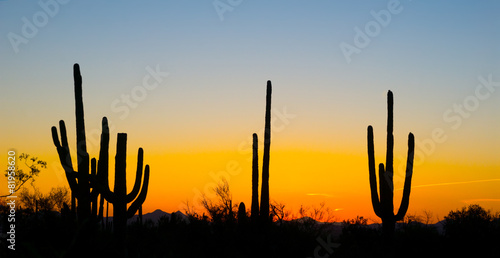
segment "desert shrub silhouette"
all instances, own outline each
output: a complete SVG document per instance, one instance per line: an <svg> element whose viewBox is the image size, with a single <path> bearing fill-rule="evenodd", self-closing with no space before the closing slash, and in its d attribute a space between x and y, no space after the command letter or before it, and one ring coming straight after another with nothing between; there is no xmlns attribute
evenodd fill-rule
<svg viewBox="0 0 500 258"><path fill-rule="evenodd" d="M445 235L457 241L472 241L475 239L483 239L489 237L494 228L494 218L490 211L487 211L477 204L473 204L458 210L452 211L445 217L444 226Z"/></svg>
<svg viewBox="0 0 500 258"><path fill-rule="evenodd" d="M448 245L450 250L461 250L456 254L470 254L476 255L480 254L489 257L500 257L500 247L498 244L500 241L500 236L499 217L491 214L491 212L486 210L477 204L472 204L459 210L451 211L445 216L444 225L445 243Z"/></svg>

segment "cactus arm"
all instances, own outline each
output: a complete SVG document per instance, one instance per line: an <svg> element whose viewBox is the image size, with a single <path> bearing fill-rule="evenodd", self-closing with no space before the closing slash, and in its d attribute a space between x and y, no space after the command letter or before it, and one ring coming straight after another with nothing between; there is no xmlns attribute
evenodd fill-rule
<svg viewBox="0 0 500 258"><path fill-rule="evenodd" d="M414 135L410 132L408 139L408 150L406 170L406 174L403 193L402 201L400 207L396 216L395 215L395 220L398 221L403 219L408 209L411 188L411 184L413 171L414 149Z"/></svg>
<svg viewBox="0 0 500 258"><path fill-rule="evenodd" d="M146 165L145 169L143 185L140 193L137 198L129 207L127 211L127 218L131 218L143 204L146 198L148 189L149 179L150 173L150 169L149 165Z"/></svg>
<svg viewBox="0 0 500 258"><path fill-rule="evenodd" d="M69 152L69 148L68 144L65 124L63 120L59 121L61 137L61 143L59 140L57 133L57 129L54 125L51 129L53 142L56 147L60 161L65 172L66 177L69 185L72 192L76 193L77 186L76 176L76 172L74 171L71 159L71 156Z"/></svg>
<svg viewBox="0 0 500 258"><path fill-rule="evenodd" d="M90 193L91 211L92 218L97 218L97 214L98 210L97 204L99 193L98 189L95 187L93 187ZM91 161L91 178L95 178L96 177L97 169L97 163L95 158L92 158Z"/></svg>
<svg viewBox="0 0 500 258"><path fill-rule="evenodd" d="M380 198L379 217L383 219L386 218L393 216L392 210L390 208L390 197L392 193L388 190L387 177L386 179L387 172L385 168L383 163L379 163L379 186Z"/></svg>
<svg viewBox="0 0 500 258"><path fill-rule="evenodd" d="M133 201L137 196L139 193L140 188L143 170L143 149L139 147L138 154L138 159L137 164L136 177L134 185L132 191L128 194L126 195L125 202L129 203Z"/></svg>
<svg viewBox="0 0 500 258"><path fill-rule="evenodd" d="M382 216L381 213L381 209L380 204L377 187L376 170L375 166L374 143L373 130L372 126L368 126L368 146L369 168L369 178L371 193L371 197L372 205L376 215L380 217Z"/></svg>
<svg viewBox="0 0 500 258"><path fill-rule="evenodd" d="M91 160L91 164L90 169L91 167L91 172L90 174L91 178L96 178L97 168L97 162L95 158L92 158ZM93 188L91 192L91 196L97 192L97 191L98 190Z"/></svg>
<svg viewBox="0 0 500 258"><path fill-rule="evenodd" d="M102 128L100 144L100 148L97 172L97 178L96 176L97 181L95 185L99 190L101 192L101 196L105 198L112 203L115 201L115 197L114 193L110 191L109 184L109 143L110 139L108 121L106 117L103 117L102 122Z"/></svg>

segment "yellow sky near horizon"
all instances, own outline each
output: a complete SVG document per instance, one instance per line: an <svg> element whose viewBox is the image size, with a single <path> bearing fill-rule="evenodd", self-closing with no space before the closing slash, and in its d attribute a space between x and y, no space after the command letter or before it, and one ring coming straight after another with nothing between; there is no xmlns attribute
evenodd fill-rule
<svg viewBox="0 0 500 258"><path fill-rule="evenodd" d="M346 154L322 151L302 150L271 150L270 189L271 199L285 204L290 211L296 213L301 205L308 207L318 207L323 201L332 212L336 221L363 216L378 221L371 207L366 153L356 153ZM145 213L160 209L167 212L182 211L187 201L203 212L199 204L202 194L206 194L210 199L214 197L211 190L219 182L220 176L225 176L228 180L235 204L243 201L249 209L251 200L251 154L234 151L150 153L145 149L145 164L151 165L151 174L148 195L143 207ZM497 190L500 183L500 179L496 176L500 170L500 165L460 164L428 161L420 165L415 166L408 214L422 215L424 210L431 211L436 216L442 217L450 211L472 203L478 203L487 209L500 212L500 197ZM48 168L42 172L35 185L43 192L48 192L51 187L68 186L54 148L50 155L38 155L48 161ZM128 191L132 188L135 175L137 152L129 147L127 163L128 179ZM398 162L395 161L395 211L397 212L401 198L404 177L402 171L398 171ZM113 181L114 155L115 150L110 149L110 185L112 190ZM377 153L376 162L383 161L385 153ZM260 167L263 155L261 150L259 162ZM481 170L480 175L471 172Z"/></svg>

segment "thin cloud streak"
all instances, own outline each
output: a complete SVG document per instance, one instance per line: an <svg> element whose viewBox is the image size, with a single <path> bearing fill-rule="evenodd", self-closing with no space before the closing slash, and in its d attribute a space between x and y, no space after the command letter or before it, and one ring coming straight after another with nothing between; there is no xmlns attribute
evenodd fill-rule
<svg viewBox="0 0 500 258"><path fill-rule="evenodd" d="M430 187L441 186L452 185L465 184L476 183L489 182L500 181L500 179L485 179L483 180L477 180L458 182L440 183L433 184L429 184L413 186L410 188L417 188ZM395 190L403 190L403 188L399 188Z"/></svg>

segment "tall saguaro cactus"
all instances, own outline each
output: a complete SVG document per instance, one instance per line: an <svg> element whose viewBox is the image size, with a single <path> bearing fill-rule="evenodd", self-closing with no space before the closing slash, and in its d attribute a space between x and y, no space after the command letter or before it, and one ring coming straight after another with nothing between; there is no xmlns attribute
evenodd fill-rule
<svg viewBox="0 0 500 258"><path fill-rule="evenodd" d="M82 90L82 79L79 65L75 64L73 68L74 81L75 101L76 128L77 144L77 167L78 171L74 170L68 144L66 129L64 121L60 120L59 124L60 128L61 140L59 140L56 126L51 127L53 142L57 149L60 161L62 165L72 193L72 197L76 198L78 202L76 208L79 221L84 221L90 219L93 212L91 210L91 199L99 193L91 191L89 168L89 155L87 151L85 129ZM75 209L73 199L72 201L72 209Z"/></svg>
<svg viewBox="0 0 500 258"><path fill-rule="evenodd" d="M375 163L374 144L373 130L372 126L368 126L368 147L369 169L369 177L371 192L371 198L374 211L378 217L382 219L384 234L389 237L393 235L396 221L402 220L408 210L412 176L413 172L414 148L414 135L409 132L408 141L408 149L406 170L406 174L402 199L400 207L396 215L394 214L393 195L394 188L393 179L394 172L393 165L393 150L394 146L393 127L393 95L391 91L388 91L388 98L387 102L388 106L387 135L387 148L385 169L383 163L379 163L379 177L380 199L378 194Z"/></svg>
<svg viewBox="0 0 500 258"><path fill-rule="evenodd" d="M115 177L114 192L110 192L108 175L109 165L109 128L107 118L103 116L99 160L93 159L90 164L87 150L85 132L82 90L82 81L79 64L74 64L74 69L77 141L77 152L78 172L74 170L69 149L65 124L62 119L59 123L61 137L60 141L56 126L52 127L52 137L72 192L72 196L76 196L78 220L83 222L90 219L103 219L104 199L114 205L114 230L117 236L122 239L125 235L127 218L132 217L145 201L147 193L149 180L149 165L145 166L144 178L141 189L141 183L143 176L143 149L139 147L136 179L132 191L127 194L126 183L126 148L127 134L119 133L117 137L117 152L115 160ZM128 208L127 203L132 203ZM98 206L99 194L100 201Z"/></svg>
<svg viewBox="0 0 500 258"><path fill-rule="evenodd" d="M127 194L126 177L126 152L127 134L123 133L118 133L117 140L117 149L115 159L115 175L114 192L110 191L107 172L103 175L104 181L103 190L104 197L108 202L113 204L113 231L117 237L122 238L125 236L127 219L132 217L138 210L144 202L146 198L148 188L150 171L149 165L145 165L144 179L142 180L143 170L143 149L139 148L135 183L131 192ZM132 203L128 208L127 207L127 203ZM141 181L143 182L141 189Z"/></svg>
<svg viewBox="0 0 500 258"><path fill-rule="evenodd" d="M264 141L263 165L262 172L262 184L261 193L260 212L260 216L263 222L269 222L269 166L270 154L271 132L271 100L272 88L271 81L267 81L266 102L265 122Z"/></svg>
<svg viewBox="0 0 500 258"><path fill-rule="evenodd" d="M253 152L252 167L252 192L251 213L251 221L254 222L258 221L259 215L259 210L258 189L259 170L258 163L258 137L256 133L254 133L253 136L253 143L252 148Z"/></svg>

